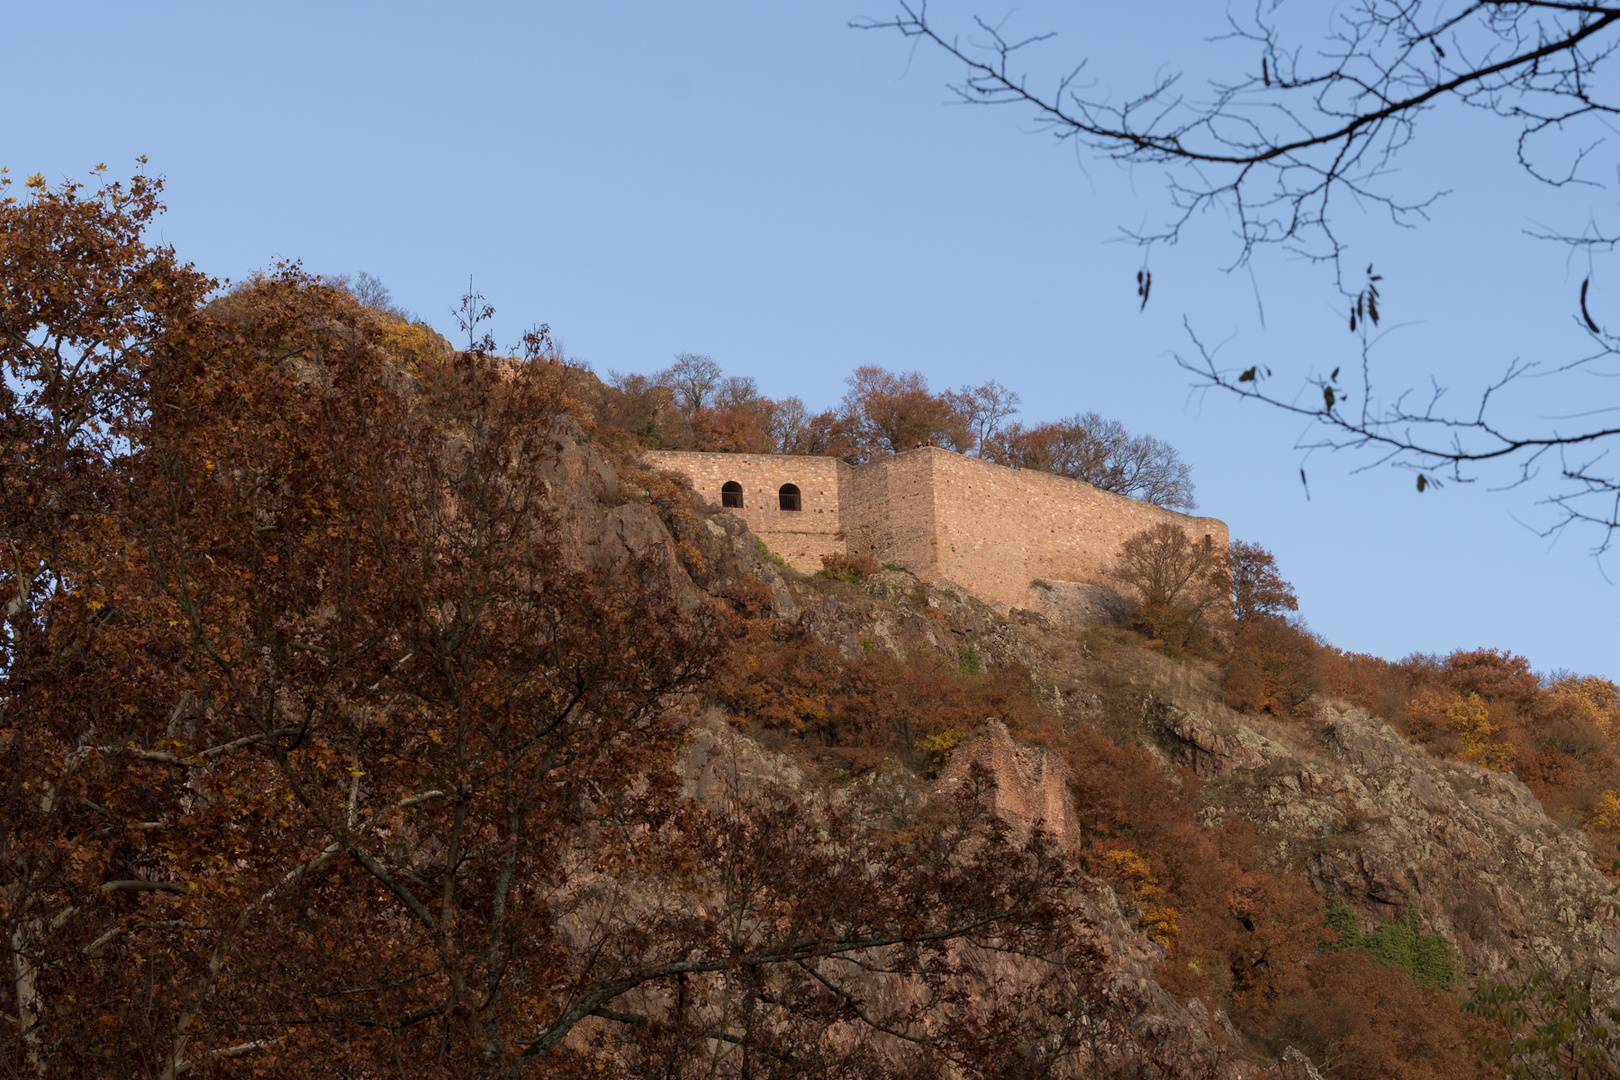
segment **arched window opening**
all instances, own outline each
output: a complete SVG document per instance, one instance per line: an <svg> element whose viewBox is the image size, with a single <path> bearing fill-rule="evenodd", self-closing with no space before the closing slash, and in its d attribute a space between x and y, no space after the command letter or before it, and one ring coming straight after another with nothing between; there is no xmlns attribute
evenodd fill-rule
<svg viewBox="0 0 1620 1080"><path fill-rule="evenodd" d="M744 508L743 491L741 484L735 481L729 481L724 483L721 490L722 496L722 506L726 508Z"/></svg>
<svg viewBox="0 0 1620 1080"><path fill-rule="evenodd" d="M779 492L779 501L780 509L784 511L801 511L801 495L800 490L796 485L789 483L782 486Z"/></svg>

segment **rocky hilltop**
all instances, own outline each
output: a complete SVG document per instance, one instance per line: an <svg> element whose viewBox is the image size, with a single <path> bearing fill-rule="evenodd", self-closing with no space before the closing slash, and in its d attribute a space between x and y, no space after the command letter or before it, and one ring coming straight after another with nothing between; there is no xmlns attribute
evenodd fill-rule
<svg viewBox="0 0 1620 1080"><path fill-rule="evenodd" d="M952 661L1027 672L1035 693L1069 730L1087 725L1153 753L1164 776L1189 797L1204 828L1240 821L1252 828L1270 866L1302 876L1322 902L1347 906L1363 934L1403 918L1451 944L1459 964L1458 994L1521 967L1588 986L1598 1000L1620 1004L1620 926L1615 917L1612 883L1596 866L1586 837L1552 818L1514 775L1430 755L1378 719L1342 702L1322 699L1309 717L1293 722L1239 714L1221 703L1214 673L1142 649L1116 645L1096 630L1119 612L1118 599L1084 587L1049 582L1047 610L1000 613L962 590L889 569L852 581L807 577L774 562L737 516L710 507L663 519L694 585L714 597L735 598L762 582L773 618L850 659L877 650L899 658L929 649ZM1110 998L1101 1002L1138 1040L1119 1054L1151 1056L1164 1075L1307 1074L1312 1067L1294 1051L1267 1067L1216 1002L1178 998L1161 982L1167 951L1132 916L1133 903L1100 878L1095 916L1108 930ZM1070 847L1083 830L1061 756L1042 746L1016 741L998 718L989 715L957 745L938 780L927 781L899 766L840 782L892 786L915 798L960 784L973 764L994 775L994 805L1012 821L1044 828ZM802 788L805 772L750 739L750 718L716 711L693 743L699 756L724 746L728 755Z"/></svg>

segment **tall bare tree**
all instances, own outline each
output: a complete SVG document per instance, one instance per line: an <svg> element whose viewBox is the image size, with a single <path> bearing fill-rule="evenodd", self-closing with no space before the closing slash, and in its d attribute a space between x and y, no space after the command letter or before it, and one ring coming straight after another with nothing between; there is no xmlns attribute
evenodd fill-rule
<svg viewBox="0 0 1620 1080"><path fill-rule="evenodd" d="M1204 631L1206 620L1228 602L1229 584L1226 556L1208 536L1196 541L1178 524L1163 522L1134 534L1120 546L1112 573L1135 593L1131 621L1141 630L1179 647Z"/></svg>
<svg viewBox="0 0 1620 1080"><path fill-rule="evenodd" d="M674 392L677 405L688 415L704 408L711 400L723 377L721 367L708 356L681 352L672 366L655 376L655 381L670 388Z"/></svg>
<svg viewBox="0 0 1620 1080"><path fill-rule="evenodd" d="M967 424L978 452L983 456L985 447L995 439L1005 421L1018 412L1021 399L1018 393L992 379L977 386L963 386L959 390L947 392L946 398L955 405Z"/></svg>

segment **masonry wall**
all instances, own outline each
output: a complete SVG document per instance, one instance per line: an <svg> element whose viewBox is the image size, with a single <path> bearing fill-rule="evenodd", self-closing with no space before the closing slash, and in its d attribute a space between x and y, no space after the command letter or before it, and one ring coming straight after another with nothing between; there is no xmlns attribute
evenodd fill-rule
<svg viewBox="0 0 1620 1080"><path fill-rule="evenodd" d="M722 485L734 480L743 486L743 508L734 510L766 545L796 569L808 573L822 569L821 555L846 552L840 509L840 490L848 485L841 477L851 472L849 465L833 457L737 454L673 451L646 451L642 459L652 467L684 474L702 497L716 506L722 505ZM788 482L797 485L801 493L801 510L797 512L780 510L779 489Z"/></svg>
<svg viewBox="0 0 1620 1080"><path fill-rule="evenodd" d="M937 562L933 459L924 453L914 452L869 462L850 469L842 500L841 515L846 527L848 555L867 555L880 565L893 562L922 574Z"/></svg>
<svg viewBox="0 0 1620 1080"><path fill-rule="evenodd" d="M1223 551L1229 544L1228 528L1219 519L1186 515L1098 489L1086 483L1038 471L1010 469L939 448L927 447L853 467L829 457L650 451L643 456L650 465L686 475L704 498L720 506L722 484L735 479L744 488L744 507L737 512L772 550L802 572L818 571L824 554L869 555L876 563L897 563L926 578L951 582L992 603L1039 610L1053 608L1046 591L1033 584L1036 580L1111 585L1110 568L1121 543L1133 534L1161 522L1174 522L1199 541L1207 534ZM777 492L787 482L801 488L801 512L781 511Z"/></svg>
<svg viewBox="0 0 1620 1080"><path fill-rule="evenodd" d="M1033 470L1014 470L936 448L924 448L902 457L928 455L933 482L937 558L931 570L940 578L959 584L984 600L1027 608L1036 606L1032 583L1035 579L1109 583L1109 569L1121 543L1132 534L1162 522L1178 523L1196 541L1207 535L1223 550L1230 544L1226 523L1214 518L1190 516L1096 488L1084 482Z"/></svg>

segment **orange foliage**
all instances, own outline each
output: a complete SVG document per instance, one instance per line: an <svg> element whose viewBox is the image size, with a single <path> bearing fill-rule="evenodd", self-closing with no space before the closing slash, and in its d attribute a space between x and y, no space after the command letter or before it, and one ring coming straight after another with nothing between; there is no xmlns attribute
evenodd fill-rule
<svg viewBox="0 0 1620 1080"><path fill-rule="evenodd" d="M1605 852L1620 838L1605 811L1604 794L1620 792L1620 694L1611 681L1594 677L1561 676L1543 681L1534 674L1526 658L1491 649L1461 650L1446 657L1416 656L1397 662L1323 648L1316 659L1325 689L1391 722L1409 738L1436 753L1515 772L1553 816L1584 826Z"/></svg>
<svg viewBox="0 0 1620 1080"><path fill-rule="evenodd" d="M693 412L689 420L694 450L702 451L761 454L772 452L777 448L758 411L735 405L724 405L714 408L702 408Z"/></svg>
<svg viewBox="0 0 1620 1080"><path fill-rule="evenodd" d="M1573 704L1581 714L1599 727L1612 739L1620 736L1620 688L1613 681L1593 676L1561 676L1549 681L1548 688L1556 699Z"/></svg>
<svg viewBox="0 0 1620 1080"><path fill-rule="evenodd" d="M1227 673L1223 688L1226 698L1234 707L1251 712L1264 712L1280 716L1305 716L1312 708L1311 699L1320 687L1316 658L1318 646L1302 628L1278 618L1263 618L1251 621L1239 621L1230 634L1230 644L1226 662Z"/></svg>
<svg viewBox="0 0 1620 1080"><path fill-rule="evenodd" d="M1323 646L1316 656L1316 668L1323 692L1355 704L1373 714L1397 725L1403 707L1411 693L1410 678L1402 668L1380 657L1362 653L1345 652L1330 646Z"/></svg>
<svg viewBox="0 0 1620 1080"><path fill-rule="evenodd" d="M1300 992L1279 1003L1265 1027L1267 1038L1277 1052L1291 1044L1306 1053L1326 1074L1342 1080L1470 1080L1482 1074L1469 1042L1469 1027L1480 1022L1461 1012L1449 995L1437 990L1424 990L1400 970L1384 965L1360 950L1347 949L1319 955L1306 974Z"/></svg>
<svg viewBox="0 0 1620 1080"><path fill-rule="evenodd" d="M1279 575L1273 554L1257 544L1235 539L1227 551L1227 564L1232 596L1232 615L1239 623L1284 618L1284 612L1299 610L1294 588Z"/></svg>
<svg viewBox="0 0 1620 1080"><path fill-rule="evenodd" d="M1620 795L1613 790L1606 790L1599 795L1585 822L1587 832L1604 842L1596 845L1597 851L1606 856L1598 859L1599 865L1609 864L1605 867L1612 874L1620 875L1620 861L1613 859L1613 854L1620 849Z"/></svg>
<svg viewBox="0 0 1620 1080"><path fill-rule="evenodd" d="M1140 911L1136 926L1158 943L1168 946L1178 934L1178 915L1174 909L1163 904L1163 893L1147 864L1139 855L1127 849L1117 849L1102 853L1093 863L1099 875L1112 883L1123 901L1136 904Z"/></svg>
<svg viewBox="0 0 1620 1080"><path fill-rule="evenodd" d="M1500 727L1490 720L1490 710L1477 692L1470 692L1466 700L1454 703L1446 710L1446 718L1453 731L1457 733L1462 743L1462 757L1496 771L1511 771L1515 757L1513 749L1500 740Z"/></svg>
<svg viewBox="0 0 1620 1080"><path fill-rule="evenodd" d="M987 717L997 717L1015 728L1047 725L1051 720L1029 699L1027 676L1020 670L1003 667L978 676L965 676L947 655L925 647L899 659L877 649L852 660L795 628L784 628L770 619L739 622L734 655L715 687L715 695L744 723L811 738L833 758L856 772L875 766L886 757L927 768L930 752L918 750L919 743L951 730L975 731Z"/></svg>
<svg viewBox="0 0 1620 1080"><path fill-rule="evenodd" d="M376 312L374 316L378 324L377 337L379 345L413 374L420 374L425 365L442 362L446 359L450 351L448 343L429 327L422 323L414 323L390 312Z"/></svg>
<svg viewBox="0 0 1620 1080"><path fill-rule="evenodd" d="M1530 668L1529 659L1492 649L1453 652L1446 658L1443 677L1448 685L1462 696L1476 693L1489 700L1508 703L1521 708L1532 708L1544 694L1541 684Z"/></svg>
<svg viewBox="0 0 1620 1080"><path fill-rule="evenodd" d="M836 649L818 643L798 629L785 629L772 618L739 622L737 636L726 667L714 688L715 695L740 719L763 728L799 735L819 734L830 719L831 686L841 672L844 661Z"/></svg>
<svg viewBox="0 0 1620 1080"><path fill-rule="evenodd" d="M1447 687L1438 685L1424 685L1406 702L1403 709L1408 735L1417 740L1432 743L1452 730L1448 718L1449 711L1460 699L1456 693ZM1446 744L1450 749L1455 750L1454 740Z"/></svg>

